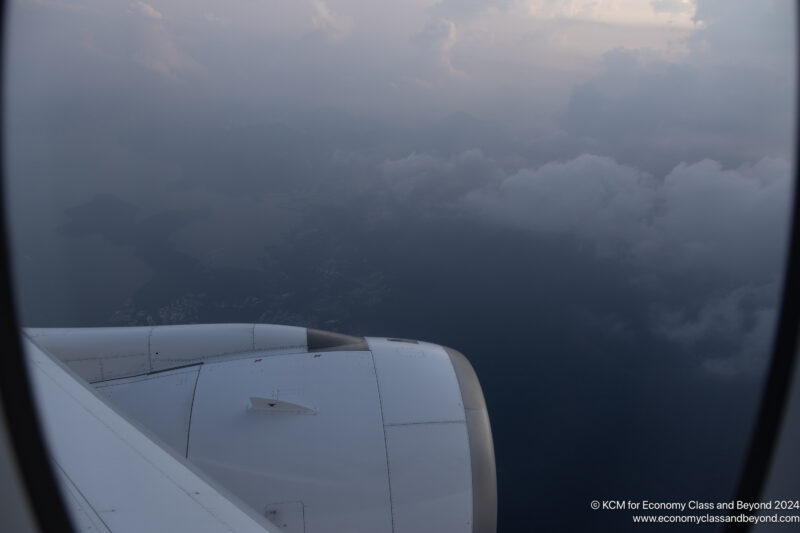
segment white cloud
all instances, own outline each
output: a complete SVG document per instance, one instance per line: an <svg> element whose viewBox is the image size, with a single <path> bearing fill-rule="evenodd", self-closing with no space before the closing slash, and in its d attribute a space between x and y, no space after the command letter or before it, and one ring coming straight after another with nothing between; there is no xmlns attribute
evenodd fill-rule
<svg viewBox="0 0 800 533"><path fill-rule="evenodd" d="M334 39L341 39L347 36L351 31L353 27L353 21L351 16L335 14L323 0L312 0L312 5L314 9L314 14L312 17L312 23L315 28L325 31L328 35Z"/></svg>
<svg viewBox="0 0 800 533"><path fill-rule="evenodd" d="M198 65L193 59L178 48L172 37L163 27L158 26L143 29L139 48L133 55L132 59L141 66L168 76L173 76L179 71L195 69Z"/></svg>
<svg viewBox="0 0 800 533"><path fill-rule="evenodd" d="M686 28L694 28L699 23L694 20L695 3L687 0L655 0L649 4L640 0L530 0L528 7L530 15L536 18L577 20L627 26L642 26L646 27L661 26L668 24L673 27Z"/></svg>
<svg viewBox="0 0 800 533"><path fill-rule="evenodd" d="M445 19L441 19L440 24L445 31L442 37L436 44L437 48L439 62L443 69L449 74L462 76L463 72L454 67L451 56L453 48L457 44L458 37L456 24L452 21Z"/></svg>
<svg viewBox="0 0 800 533"><path fill-rule="evenodd" d="M139 40L137 50L131 55L134 62L148 69L169 77L174 77L178 71L195 69L199 66L196 61L178 47L173 36L165 27L163 15L149 4L142 1L130 3L127 13L146 19L139 26Z"/></svg>
<svg viewBox="0 0 800 533"><path fill-rule="evenodd" d="M203 12L203 17L206 21L210 23L221 27L225 27L230 26L230 22L226 17L221 17L210 11Z"/></svg>
<svg viewBox="0 0 800 533"><path fill-rule="evenodd" d="M647 219L652 216L656 199L656 184L652 177L633 168L619 164L611 158L585 154L569 161L548 163L537 168L525 168L499 182L467 194L463 200L464 205L502 222L550 234L571 234L593 242L601 253L626 250L645 236Z"/></svg>
<svg viewBox="0 0 800 533"><path fill-rule="evenodd" d="M463 204L501 222L549 234L568 234L593 245L599 252L621 254L643 265L653 265L682 272L703 271L723 272L761 284L776 278L775 266L784 245L789 206L790 172L788 163L779 159L766 159L734 169L723 169L718 162L706 160L691 164L681 163L660 180L629 166L619 164L611 158L585 154L568 161L548 163L536 168L525 168L498 182L471 192L464 197Z"/></svg>
<svg viewBox="0 0 800 533"><path fill-rule="evenodd" d="M535 168L526 168L465 195L461 204L496 221L543 234L574 238L593 247L599 254L624 259L650 288L669 286L688 286L693 279L703 291L680 298L680 305L657 296L652 305L657 309L654 330L658 335L708 357L703 364L706 371L719 377L756 373L763 369L775 325L777 288L781 280L791 194L790 167L786 161L768 158L728 170L716 161L706 160L691 164L681 163L660 180L629 166L619 164L611 158L584 154L571 160L548 163ZM701 353L709 342L718 347L710 354Z"/></svg>
<svg viewBox="0 0 800 533"><path fill-rule="evenodd" d="M687 54L670 58L642 48L618 48L604 53L602 70L591 81L573 86L569 103L561 116L561 124L572 136L585 138L597 146L596 150L660 174L666 172L675 161L695 161L707 157L730 165L767 156L788 158L790 154L794 112L795 65L793 34L793 4L788 2L756 2L701 0L697 6L697 18L705 24L684 40Z"/></svg>
<svg viewBox="0 0 800 533"><path fill-rule="evenodd" d="M145 2L141 1L137 1L130 4L128 9L129 13L135 14L140 16L154 20L160 20L163 18L162 14L149 4Z"/></svg>
<svg viewBox="0 0 800 533"><path fill-rule="evenodd" d="M734 169L723 169L718 162L707 160L689 165L681 163L667 176L659 188L655 215L652 221L652 241L636 244L637 251L647 263L660 262L681 270L709 271L722 273L755 283L766 283L776 278L786 240L791 186L789 165L786 161L775 159L764 159L755 164L746 164Z"/></svg>
<svg viewBox="0 0 800 533"><path fill-rule="evenodd" d="M431 57L435 58L436 66L439 71L449 75L453 75L460 77L464 76L464 72L458 69L453 65L452 58L453 49L458 41L458 31L456 23L452 20L444 18L431 18L422 30L413 36L412 40L416 43L423 46Z"/></svg>
<svg viewBox="0 0 800 533"><path fill-rule="evenodd" d="M696 4L691 0L651 0L650 4L655 12L658 13L692 14L692 17L696 10Z"/></svg>
<svg viewBox="0 0 800 533"><path fill-rule="evenodd" d="M408 203L431 202L438 208L455 205L504 225L525 229L537 234L572 239L593 249L602 257L618 260L630 269L632 283L653 294L654 333L705 357L704 369L719 378L762 370L775 322L777 289L780 285L791 193L790 166L785 160L770 158L727 169L713 160L677 164L665 177L654 176L608 157L589 154L505 173L498 161L475 149L454 156L444 157L426 153L414 153L382 164L380 173L391 192ZM692 286L702 287L675 299L661 293ZM705 353L710 342L715 348Z"/></svg>

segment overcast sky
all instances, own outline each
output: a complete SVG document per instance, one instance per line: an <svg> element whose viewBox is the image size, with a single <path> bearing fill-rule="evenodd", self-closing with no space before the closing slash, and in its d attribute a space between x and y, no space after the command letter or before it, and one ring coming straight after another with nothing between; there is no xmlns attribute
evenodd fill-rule
<svg viewBox="0 0 800 533"><path fill-rule="evenodd" d="M17 279L24 323L32 325L121 325L215 321L276 322L445 342L470 355L486 388L491 411L508 412L521 393L503 380L520 360L522 344L559 376L540 390L561 395L555 383L570 383L578 367L589 376L609 372L600 394L618 408L647 382L669 372L693 380L682 409L698 398L710 409L756 395L775 326L789 208L795 80L792 1L670 0L405 0L401 2L350 0L153 0L148 2L13 0L9 5L4 128ZM645 448L658 441L667 449L677 421L655 389L647 394L665 429L641 433ZM700 428L697 440L716 433L743 447L749 419ZM495 421L500 465L513 465L524 449ZM736 472L720 458L715 471L720 476L710 493L733 482ZM512 525L525 505L507 496L500 513ZM486 342L502 333L511 348L502 358ZM583 469L603 478L595 456L583 449ZM520 492L512 474L501 475L501 492ZM615 480L622 491L637 487L634 474ZM563 412L536 413L538 424L559 419ZM572 437L600 438L588 429L563 430ZM523 387L530 417L538 396ZM675 477L653 486L681 489ZM559 471L542 463L537 472L557 476ZM652 477L679 475L665 466ZM640 456L639 470L655 466ZM561 441L541 453L564 449Z"/></svg>
<svg viewBox="0 0 800 533"><path fill-rule="evenodd" d="M304 222L305 210L318 203L356 203L369 212L421 211L427 214L457 211L535 232L575 237L602 255L623 257L649 276L661 271L728 278L700 310L662 309L656 322L665 333L690 343L694 331L746 295L774 289L779 279L787 205L794 73L790 3L712 1L421 1L372 4L358 1L192 2L17 1L11 3L7 98L11 174L30 176L11 190L39 205L31 232L63 224L63 210L107 193L149 213L182 208L198 212L173 235L174 246L208 266L256 266L267 246ZM124 247L95 247L96 261L115 260L130 263L117 288L129 293L153 274ZM21 243L31 259L52 245L42 236ZM29 218L34 207L18 201L20 219ZM760 320L773 320L775 311L764 309Z"/></svg>

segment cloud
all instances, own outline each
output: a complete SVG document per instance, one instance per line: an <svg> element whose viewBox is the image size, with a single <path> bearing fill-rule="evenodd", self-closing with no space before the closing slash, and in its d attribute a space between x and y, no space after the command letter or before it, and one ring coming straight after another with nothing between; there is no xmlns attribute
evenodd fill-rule
<svg viewBox="0 0 800 533"><path fill-rule="evenodd" d="M221 27L226 27L230 26L230 20L224 17L219 16L212 12L207 11L203 13L203 19L214 25Z"/></svg>
<svg viewBox="0 0 800 533"><path fill-rule="evenodd" d="M664 179L658 190L657 202L650 227L652 238L636 245L637 252L650 263L658 261L682 270L712 271L756 283L764 283L776 279L780 274L780 261L786 241L791 192L790 166L785 160L765 158L754 164L747 164L731 169L725 169L716 161L706 160L691 164L682 163L674 168Z"/></svg>
<svg viewBox="0 0 800 533"><path fill-rule="evenodd" d="M749 2L745 0L698 0L695 18L705 26L690 37L690 43L693 48L694 60L701 64L713 64L736 68L746 65L766 73L771 71L784 74L794 80L794 69L795 3L776 0L766 0L759 2Z"/></svg>
<svg viewBox="0 0 800 533"><path fill-rule="evenodd" d="M560 2L556 0L531 0L528 5L529 12L533 17L550 18L589 18L598 8L598 2L590 0L573 0L564 2Z"/></svg>
<svg viewBox="0 0 800 533"><path fill-rule="evenodd" d="M199 65L195 60L178 47L173 36L164 25L164 18L160 12L145 2L140 1L129 4L128 13L145 19L139 27L139 40L137 50L131 55L134 62L148 69L169 77L175 77L176 72L197 69Z"/></svg>
<svg viewBox="0 0 800 533"><path fill-rule="evenodd" d="M780 274L780 260L785 245L791 187L789 163L783 159L769 158L731 168L709 159L676 165L665 176L656 176L606 156L585 154L565 160L507 170L499 160L476 148L450 156L414 152L402 158L384 161L380 167L383 183L397 197L406 201L443 206L457 206L499 223L543 234L574 238L590 246L601 255L619 257L639 266L664 272L704 275L711 272L734 280L736 284L774 282Z"/></svg>
<svg viewBox="0 0 800 533"><path fill-rule="evenodd" d="M452 51L458 40L458 36L456 23L451 20L443 18L435 18L428 21L422 31L415 34L412 40L417 43L421 44L430 50L435 58L438 66L444 73L461 77L466 74L455 67L452 62Z"/></svg>
<svg viewBox="0 0 800 533"><path fill-rule="evenodd" d="M711 158L731 166L758 159L766 155L788 159L791 153L793 115L794 67L791 3L755 3L699 1L696 18L705 25L685 40L689 53L683 57L670 59L647 49L618 48L604 54L601 73L572 89L569 102L560 118L560 123L571 136L584 139L598 151L658 174L667 172L676 160L690 161Z"/></svg>
<svg viewBox="0 0 800 533"><path fill-rule="evenodd" d="M430 11L433 17L440 17L460 20L475 17L489 10L500 11L507 10L515 5L516 0L440 0L431 7Z"/></svg>
<svg viewBox="0 0 800 533"><path fill-rule="evenodd" d="M646 229L646 220L654 213L656 184L652 177L631 167L619 164L611 158L584 154L569 161L548 163L536 168L524 168L499 182L471 192L464 197L463 204L501 222L549 234L573 234L590 241L603 253L618 251L640 241Z"/></svg>
<svg viewBox="0 0 800 533"><path fill-rule="evenodd" d="M654 0L648 5L640 0L529 0L528 7L530 15L536 18L574 20L578 20L627 26L658 26L668 22L672 27L694 28L698 21L692 19L696 8L693 1L682 0Z"/></svg>
<svg viewBox="0 0 800 533"><path fill-rule="evenodd" d="M129 5L128 12L134 14L147 18L154 20L161 20L163 17L161 13L154 8L149 4L142 1L136 1L138 2L133 2Z"/></svg>
<svg viewBox="0 0 800 533"><path fill-rule="evenodd" d="M726 378L742 375L759 375L766 365L776 325L777 313L776 302L777 282L759 286L748 284L705 300L698 308L687 310L661 310L654 321L656 332L665 338L678 344L685 350L705 358L703 368L714 376Z"/></svg>
<svg viewBox="0 0 800 533"><path fill-rule="evenodd" d="M418 153L384 163L381 168L385 184L405 202L438 207L457 206L502 225L528 230L538 235L577 241L595 250L599 257L613 260L631 272L631 283L647 293L653 313L652 333L695 355L707 375L722 378L757 374L764 368L776 319L776 304L786 237L791 182L788 162L772 158L727 169L712 159L676 165L665 177L654 176L608 157L587 154L506 173L498 161L475 149L447 157Z"/></svg>
<svg viewBox="0 0 800 533"><path fill-rule="evenodd" d="M651 328L658 335L702 356L704 369L714 376L756 375L764 366L775 324L778 289L781 279L791 193L790 166L785 160L765 158L758 162L725 169L719 162L709 160L680 164L661 179L606 157L584 154L571 160L551 162L534 168L525 168L464 195L461 205L502 224L525 229L538 234L574 239L595 249L599 256L614 259L631 271L632 281L648 293L656 317ZM687 291L676 297L675 291Z"/></svg>
<svg viewBox="0 0 800 533"><path fill-rule="evenodd" d="M97 1L92 18L73 16L66 25L60 11L40 33L44 10L31 9L17 31L32 52L18 61L15 109L18 123L40 128L38 140L16 139L30 154L30 169L71 169L70 196L99 185L117 194L120 187L139 198L151 195L157 211L183 202L213 205L212 215L184 226L174 234L178 250L204 259L224 246L225 266L252 265L266 239L277 240L292 217L302 221L320 205L361 206L371 216L397 216L401 227L411 218L455 216L477 227L510 227L521 240L535 232L534 243L582 244L581 253L596 251L602 264L623 265L670 317L659 334L678 345L702 346L702 331L722 339L720 323L746 325L754 342L767 327L768 307L735 319L746 287L767 286L778 278L789 184L787 148L791 134L792 70L777 68L791 53L790 22L771 30L778 4L729 4L700 0L692 39L685 38L690 31L622 23L623 9L601 13L604 2L539 3L534 17L525 2L415 2L345 11L331 0L310 0L289 6L251 2L218 12L219 6L133 3L112 8ZM651 20L664 21L676 11L691 17L686 3L661 0L636 7ZM86 128L54 135L52 109L62 108L79 115ZM191 98L186 98L188 84L166 83L152 72L174 79L197 70L196 56L210 75L192 77ZM80 41L110 54L107 59L69 48ZM182 181L196 196L163 190L163 183ZM476 118L474 123L444 119L464 109ZM267 195L292 215L250 199ZM95 153L98 141L105 149L88 163L77 163L82 153ZM682 302L663 296L683 289ZM36 110L37 124L25 118L27 109ZM370 119L348 127L352 115ZM336 162L332 154L356 155ZM144 69L130 68L131 57ZM671 56L663 50L686 50Z"/></svg>
<svg viewBox="0 0 800 533"><path fill-rule="evenodd" d="M471 149L449 157L440 157L430 154L414 152L402 158L384 161L380 166L381 175L384 183L397 199L414 202L418 205L442 204L451 203L461 195L481 186L491 179L498 177L499 168L497 162L484 154L481 150Z"/></svg>
<svg viewBox="0 0 800 533"><path fill-rule="evenodd" d="M323 0L312 0L312 5L314 9L314 14L312 17L312 23L314 27L327 33L331 38L336 40L344 38L350 33L353 27L353 22L352 17L334 13Z"/></svg>
<svg viewBox="0 0 800 533"><path fill-rule="evenodd" d="M548 163L535 168L524 168L500 181L470 192L463 199L463 205L503 223L543 233L572 236L591 244L600 253L621 255L644 265L686 272L704 271L724 272L737 278L760 283L775 279L777 261L781 257L789 208L790 172L787 161L766 158L755 164L746 164L734 169L724 169L717 161L705 160L691 164L680 163L662 180L604 156L584 154L571 160Z"/></svg>
<svg viewBox="0 0 800 533"><path fill-rule="evenodd" d="M694 14L696 7L695 3L691 0L651 0L650 3L655 13L691 14Z"/></svg>

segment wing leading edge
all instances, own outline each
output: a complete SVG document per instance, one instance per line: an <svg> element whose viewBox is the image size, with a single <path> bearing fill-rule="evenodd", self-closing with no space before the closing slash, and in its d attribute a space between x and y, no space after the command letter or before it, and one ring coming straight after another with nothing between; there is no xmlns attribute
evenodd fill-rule
<svg viewBox="0 0 800 533"><path fill-rule="evenodd" d="M69 370L28 338L23 341L38 406L47 406L40 410L41 423L76 526L84 530L104 530L114 532L171 531L216 532L220 531L261 533L281 531L266 519L255 514L178 457L169 452L126 419Z"/></svg>

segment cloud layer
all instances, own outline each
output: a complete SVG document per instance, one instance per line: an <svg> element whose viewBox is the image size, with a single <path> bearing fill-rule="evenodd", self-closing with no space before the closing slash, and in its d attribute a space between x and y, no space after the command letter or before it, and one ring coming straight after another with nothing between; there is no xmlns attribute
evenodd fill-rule
<svg viewBox="0 0 800 533"><path fill-rule="evenodd" d="M138 325L183 322L275 322L364 334L416 338L453 346L467 354L478 372L491 410L502 500L500 529L514 531L528 527L532 501L548 508L539 518L543 530L625 531L624 523L574 506L603 494L720 501L729 496L748 437L773 332L781 281L790 184L795 52L793 3L780 1L710 0L597 1L469 0L318 0L271 2L244 0L49 1L14 0L8 10L3 138L17 290L24 324L42 326Z"/></svg>

